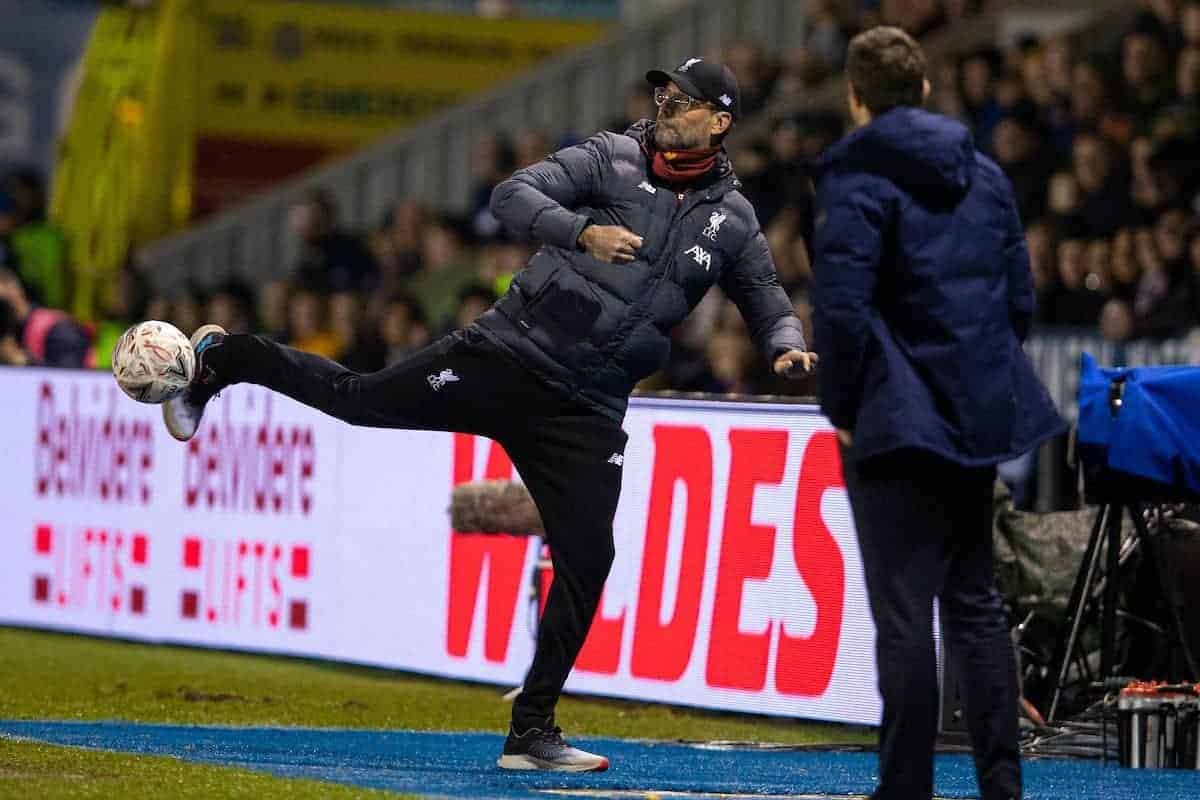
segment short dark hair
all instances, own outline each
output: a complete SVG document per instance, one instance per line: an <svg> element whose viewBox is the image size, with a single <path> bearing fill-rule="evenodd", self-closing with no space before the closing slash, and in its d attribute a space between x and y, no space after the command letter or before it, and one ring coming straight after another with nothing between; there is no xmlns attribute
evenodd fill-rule
<svg viewBox="0 0 1200 800"><path fill-rule="evenodd" d="M919 43L911 36L898 27L878 26L857 35L850 41L846 65L846 74L858 99L874 116L898 106L922 106L924 97L923 89L926 73L926 57Z"/></svg>

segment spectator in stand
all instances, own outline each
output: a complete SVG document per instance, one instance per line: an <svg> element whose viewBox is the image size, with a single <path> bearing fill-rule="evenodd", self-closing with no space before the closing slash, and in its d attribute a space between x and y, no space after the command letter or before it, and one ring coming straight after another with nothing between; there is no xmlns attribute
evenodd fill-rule
<svg viewBox="0 0 1200 800"><path fill-rule="evenodd" d="M1084 284L1088 289L1102 298L1106 299L1112 297L1113 287L1110 267L1112 246L1110 239L1099 237L1088 241L1085 247L1084 262L1085 273Z"/></svg>
<svg viewBox="0 0 1200 800"><path fill-rule="evenodd" d="M1168 55L1164 44L1157 36L1145 31L1136 30L1126 35L1122 47L1123 109L1131 118L1135 131L1145 131L1149 129L1151 121L1168 100L1171 88L1168 67Z"/></svg>
<svg viewBox="0 0 1200 800"><path fill-rule="evenodd" d="M172 321L173 317L171 310L171 301L168 295L160 292L156 292L149 295L146 301L144 318L148 320Z"/></svg>
<svg viewBox="0 0 1200 800"><path fill-rule="evenodd" d="M258 330L255 318L255 295L250 286L237 279L231 279L218 286L208 297L204 318L221 326L232 333L252 333Z"/></svg>
<svg viewBox="0 0 1200 800"><path fill-rule="evenodd" d="M420 303L410 296L403 294L395 294L390 298L383 311L379 324L379 337L383 345L385 365L390 365L425 346L431 341L431 334Z"/></svg>
<svg viewBox="0 0 1200 800"><path fill-rule="evenodd" d="M1026 102L1017 105L998 122L993 132L993 151L997 162L1004 171L1012 184L1022 221L1027 223L1042 216L1046 207L1046 185L1054 169L1052 155L1042 140L1037 109L1032 103Z"/></svg>
<svg viewBox="0 0 1200 800"><path fill-rule="evenodd" d="M330 329L328 323L328 303L326 295L317 287L299 284L291 290L287 308L287 330L285 343L294 348L330 359L337 359L341 352L342 346Z"/></svg>
<svg viewBox="0 0 1200 800"><path fill-rule="evenodd" d="M1161 184L1157 179L1151 164L1151 158L1153 154L1153 144L1147 136L1139 136L1132 140L1130 147L1130 164L1131 168L1130 187L1130 196L1137 218L1142 219L1151 219L1163 207L1165 199L1161 190Z"/></svg>
<svg viewBox="0 0 1200 800"><path fill-rule="evenodd" d="M1110 250L1110 265L1111 291L1114 298L1131 304L1136 296L1138 282L1140 277L1140 271L1134 252L1134 237L1132 228L1121 228L1113 238Z"/></svg>
<svg viewBox="0 0 1200 800"><path fill-rule="evenodd" d="M341 292L328 296L329 327L339 345L339 362L348 369L360 372L370 372L384 368L386 351L377 333L377 321L378 309L369 309L360 294L352 292Z"/></svg>
<svg viewBox="0 0 1200 800"><path fill-rule="evenodd" d="M1050 320L1053 324L1076 327L1095 326L1106 298L1102 293L1099 279L1094 277L1090 281L1086 266L1086 242L1082 239L1075 238L1062 241L1058 247L1058 286L1052 297Z"/></svg>
<svg viewBox="0 0 1200 800"><path fill-rule="evenodd" d="M728 48L723 60L736 77L740 90L740 106L742 115L746 116L755 114L762 109L771 90L771 83L774 77L765 61L761 49L747 41L740 41Z"/></svg>
<svg viewBox="0 0 1200 800"><path fill-rule="evenodd" d="M1200 3L1195 0L1190 0L1183 4L1180 14L1180 26L1181 42L1184 47L1200 47Z"/></svg>
<svg viewBox="0 0 1200 800"><path fill-rule="evenodd" d="M378 267L370 251L360 239L338 227L336 204L331 194L320 188L308 189L292 208L289 217L290 226L300 242L300 252L292 273L299 282L312 287L324 287L331 291L366 290L373 289L378 280Z"/></svg>
<svg viewBox="0 0 1200 800"><path fill-rule="evenodd" d="M1155 308L1161 306L1169 293L1170 287L1167 272L1155 246L1153 233L1151 229L1143 227L1133 231L1134 253L1139 266L1140 277L1134 299L1134 308L1135 318L1144 318L1149 316Z"/></svg>
<svg viewBox="0 0 1200 800"><path fill-rule="evenodd" d="M1135 335L1139 337L1166 338L1181 336L1197 324L1195 300L1193 296L1192 272L1187 243L1190 217L1186 210L1172 209L1160 216L1152 230L1142 234L1142 247L1154 253L1149 277L1139 289L1135 311Z"/></svg>
<svg viewBox="0 0 1200 800"><path fill-rule="evenodd" d="M1077 131L1096 131L1119 143L1128 142L1131 132L1128 118L1116 112L1110 102L1112 94L1108 77L1101 61L1094 60L1077 63L1072 71L1070 106L1073 129Z"/></svg>
<svg viewBox="0 0 1200 800"><path fill-rule="evenodd" d="M825 74L832 74L841 69L845 59L846 33L846 26L840 15L840 10L835 0L808 0L806 7L806 22L803 44L804 51L814 68Z"/></svg>
<svg viewBox="0 0 1200 800"><path fill-rule="evenodd" d="M406 288L421 304L426 318L436 327L440 327L453 317L458 293L465 287L477 282L474 264L463 248L461 238L448 217L429 221L422 234L422 268L407 284Z"/></svg>
<svg viewBox="0 0 1200 800"><path fill-rule="evenodd" d="M879 4L879 24L895 26L901 28L914 37L920 38L945 24L947 15L938 0L882 0Z"/></svg>
<svg viewBox="0 0 1200 800"><path fill-rule="evenodd" d="M1107 301L1102 308L1099 321L1100 334L1106 339L1115 342L1125 342L1133 336L1135 329L1135 321L1130 304L1123 300L1114 298Z"/></svg>
<svg viewBox="0 0 1200 800"><path fill-rule="evenodd" d="M1175 99L1155 121L1153 135L1160 140L1178 136L1194 139L1200 132L1200 47L1188 47L1180 52L1177 60L1175 78Z"/></svg>
<svg viewBox="0 0 1200 800"><path fill-rule="evenodd" d="M338 344L339 355L355 348L360 338L360 322L364 316L361 299L357 292L343 291L328 295L327 302L328 327Z"/></svg>
<svg viewBox="0 0 1200 800"><path fill-rule="evenodd" d="M981 50L968 55L959 66L963 110L966 122L972 131L976 142L986 148L992 141L992 131L999 121L1003 113L995 96L995 77L1000 59L993 50Z"/></svg>
<svg viewBox="0 0 1200 800"><path fill-rule="evenodd" d="M0 366L24 366L28 364L29 360L19 341L19 323L12 305L5 300L0 299Z"/></svg>
<svg viewBox="0 0 1200 800"><path fill-rule="evenodd" d="M1047 185L1047 206L1048 216L1058 227L1080 227L1078 220L1079 202L1079 188L1072 172L1060 171L1052 174Z"/></svg>
<svg viewBox="0 0 1200 800"><path fill-rule="evenodd" d="M291 291L290 282L282 280L267 281L259 287L257 295L257 329L276 340L285 338L288 325L288 302Z"/></svg>
<svg viewBox="0 0 1200 800"><path fill-rule="evenodd" d="M780 62L776 78L773 83L769 100L769 104L780 104L786 107L802 104L808 92L830 77L827 66L803 47L794 47L784 53Z"/></svg>
<svg viewBox="0 0 1200 800"><path fill-rule="evenodd" d="M189 332L196 330L200 325L204 309L203 292L194 286L189 286L172 296L170 302L170 315L167 319L182 331Z"/></svg>
<svg viewBox="0 0 1200 800"><path fill-rule="evenodd" d="M507 291L515 274L523 268L531 254L528 247L520 243L504 241L486 244L480 251L477 266L477 278L482 285L489 287L498 297Z"/></svg>
<svg viewBox="0 0 1200 800"><path fill-rule="evenodd" d="M1094 133L1086 132L1076 136L1073 148L1072 161L1074 176L1080 191L1078 216L1088 236L1108 236L1114 234L1131 216L1132 211L1128 178L1116 165L1112 145L1106 139Z"/></svg>
<svg viewBox="0 0 1200 800"><path fill-rule="evenodd" d="M0 298L10 306L16 322L17 339L31 362L50 367L90 368L95 366L96 358L92 343L92 331L62 311L39 306L32 302L18 275L8 268L0 268Z"/></svg>
<svg viewBox="0 0 1200 800"><path fill-rule="evenodd" d="M963 97L958 63L962 58L946 55L930 63L931 94L926 106L934 111L969 124Z"/></svg>
<svg viewBox="0 0 1200 800"><path fill-rule="evenodd" d="M10 238L18 273L34 298L44 306L66 310L68 301L66 245L66 238L61 229L47 220L44 182L38 172L32 169L21 169L10 174L5 181L4 190L12 200L13 229Z"/></svg>
<svg viewBox="0 0 1200 800"><path fill-rule="evenodd" d="M1156 38L1173 54L1183 46L1183 38L1180 26L1180 0L1141 0L1142 9L1135 19L1133 30L1144 32Z"/></svg>
<svg viewBox="0 0 1200 800"><path fill-rule="evenodd" d="M1057 102L1065 104L1069 98L1072 87L1073 48L1069 36L1059 34L1048 38L1043 45L1044 65L1044 76L1047 86Z"/></svg>
<svg viewBox="0 0 1200 800"><path fill-rule="evenodd" d="M1052 106L1055 101L1055 96L1047 77L1046 51L1036 38L1031 37L1024 40L1020 46L1012 51L1016 62L1012 67L1001 74L997 83L997 102L1008 113L1018 102L1025 101L1034 104L1036 114L1040 116L1043 110Z"/></svg>
<svg viewBox="0 0 1200 800"><path fill-rule="evenodd" d="M487 286L479 284L468 285L458 294L458 308L453 323L452 329L461 329L468 326L492 306L499 297Z"/></svg>
<svg viewBox="0 0 1200 800"><path fill-rule="evenodd" d="M1053 312L1052 302L1057 286L1057 263L1056 259L1057 243L1054 229L1047 221L1041 220L1025 226L1026 246L1029 256L1035 294L1034 315L1034 323L1045 323L1051 319Z"/></svg>
<svg viewBox="0 0 1200 800"><path fill-rule="evenodd" d="M514 138L513 149L515 161L517 168L523 168L544 159L556 149L545 131L533 128L524 128L517 131ZM564 142L562 146L568 146L571 142Z"/></svg>
<svg viewBox="0 0 1200 800"><path fill-rule="evenodd" d="M495 187L512 172L515 156L511 145L504 136L492 130L481 135L474 144L471 160L473 184L469 214L471 229L475 237L482 240L493 238L502 232L501 225L489 208L491 194Z"/></svg>
<svg viewBox="0 0 1200 800"><path fill-rule="evenodd" d="M808 184L801 149L801 127L798 119L792 118L775 121L770 135L768 160L762 173L765 180L757 182L751 195L761 225L768 226L778 213L789 204L804 203L807 211L810 207L808 200L809 192L802 190Z"/></svg>
<svg viewBox="0 0 1200 800"><path fill-rule="evenodd" d="M1149 166L1163 207L1187 207L1195 210L1198 206L1197 200L1200 195L1200 159L1196 159L1196 144L1192 139L1174 135L1169 139L1155 143L1149 156Z"/></svg>
<svg viewBox="0 0 1200 800"><path fill-rule="evenodd" d="M425 210L413 200L397 202L386 215L382 225L372 240L372 249L380 269L380 285L386 290L417 273L421 265L421 239L427 216Z"/></svg>
<svg viewBox="0 0 1200 800"><path fill-rule="evenodd" d="M1166 211L1159 216L1154 227L1154 245L1174 283L1188 272L1187 257L1187 242L1188 230L1192 217L1185 209L1175 208Z"/></svg>

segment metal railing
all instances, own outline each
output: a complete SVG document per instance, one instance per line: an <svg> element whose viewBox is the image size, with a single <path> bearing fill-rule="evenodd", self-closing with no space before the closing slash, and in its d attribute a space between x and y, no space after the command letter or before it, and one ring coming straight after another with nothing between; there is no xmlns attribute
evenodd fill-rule
<svg viewBox="0 0 1200 800"><path fill-rule="evenodd" d="M1200 363L1200 328L1190 337L1161 340L1144 339L1125 342L1114 342L1105 339L1093 330L1067 331L1056 331L1049 329L1031 336L1024 345L1039 376L1048 389L1054 403L1065 419L1073 423L1078 416L1078 394L1082 353L1089 353L1103 366L1130 366L1184 365Z"/></svg>
<svg viewBox="0 0 1200 800"><path fill-rule="evenodd" d="M713 54L739 40L750 39L768 50L780 50L802 35L804 4L795 0L700 0L682 5L648 25L618 29L602 42L548 59L527 75L383 140L351 156L301 176L186 231L144 246L136 259L160 292L188 285L212 286L233 275L254 281L284 276L295 254L285 226L288 206L302 189L316 184L331 191L339 204L341 222L354 229L374 226L397 199L412 199L433 208L462 213L468 206L472 185L468 156L473 142L484 133L534 128L588 135L601 128L622 108L627 91L652 66L673 66L692 54Z"/></svg>

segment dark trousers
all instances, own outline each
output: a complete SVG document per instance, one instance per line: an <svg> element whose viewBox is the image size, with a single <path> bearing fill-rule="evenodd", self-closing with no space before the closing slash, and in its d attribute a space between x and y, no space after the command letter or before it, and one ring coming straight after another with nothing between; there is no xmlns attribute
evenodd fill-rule
<svg viewBox="0 0 1200 800"><path fill-rule="evenodd" d="M451 334L380 372L360 375L326 359L289 348L258 336L232 335L205 353L205 366L213 368L219 387L241 382L259 384L353 425L462 432L490 437L503 445L540 511L555 572L539 628L534 659L513 710L513 723L519 730L546 725L589 629L614 557L612 525L619 497L622 467L609 459L624 452L627 437L619 423L549 388L476 331L469 329Z"/></svg>
<svg viewBox="0 0 1200 800"><path fill-rule="evenodd" d="M992 497L995 468L965 468L924 452L899 452L857 463L843 449L843 470L861 551L870 606L877 633L877 666L883 713L880 741L880 784L874 796L877 800L926 800L933 792L933 754L937 729L939 698L933 637L933 599L938 598L949 657L964 677L968 726L983 800L1021 798L1015 663L1005 615L995 586L992 544Z"/></svg>

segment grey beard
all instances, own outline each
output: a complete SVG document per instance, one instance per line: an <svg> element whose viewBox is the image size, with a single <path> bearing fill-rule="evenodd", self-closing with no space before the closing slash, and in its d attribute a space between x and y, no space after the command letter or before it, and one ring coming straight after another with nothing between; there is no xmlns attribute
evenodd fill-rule
<svg viewBox="0 0 1200 800"><path fill-rule="evenodd" d="M681 134L670 133L668 138L674 141L664 141L661 135L668 132L658 129L655 134L655 144L658 150L674 150L678 151L696 149L700 147L702 143L689 141Z"/></svg>

